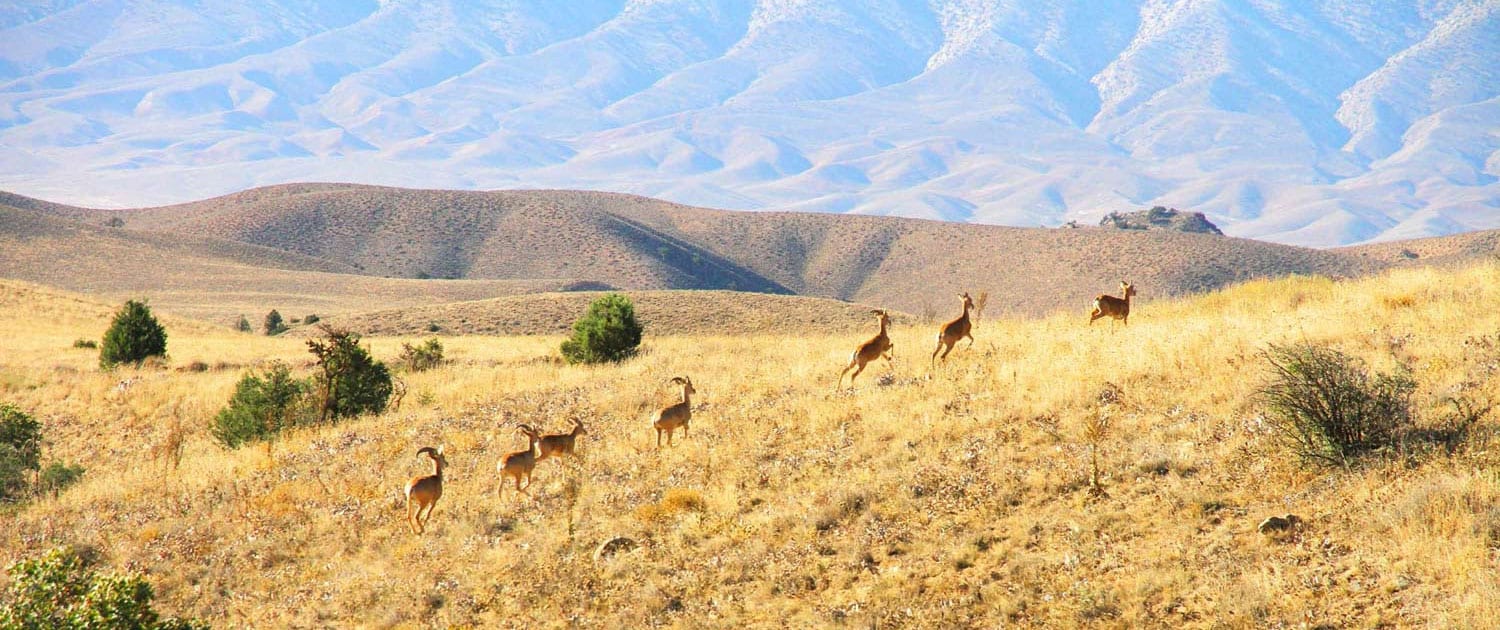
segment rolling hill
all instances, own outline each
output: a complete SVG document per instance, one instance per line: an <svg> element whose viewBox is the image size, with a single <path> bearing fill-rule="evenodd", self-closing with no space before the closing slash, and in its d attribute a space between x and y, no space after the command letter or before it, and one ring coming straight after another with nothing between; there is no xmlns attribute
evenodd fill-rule
<svg viewBox="0 0 1500 630"><path fill-rule="evenodd" d="M171 234L231 240L321 260L367 276L440 277L479 280L582 282L629 290L728 289L820 297L878 305L918 314L953 310L959 290L992 294L990 314L1041 315L1060 309L1085 309L1094 295L1113 290L1122 278L1134 282L1145 300L1204 291L1253 278L1298 274L1350 277L1383 268L1366 257L1213 235L1100 229L1009 228L903 218L782 212L739 212L698 208L630 195L572 191L515 191L481 192L411 190L341 184L300 184L263 188L182 205L130 210L95 210L21 200L11 202L57 217L92 224L122 218L126 234Z"/></svg>

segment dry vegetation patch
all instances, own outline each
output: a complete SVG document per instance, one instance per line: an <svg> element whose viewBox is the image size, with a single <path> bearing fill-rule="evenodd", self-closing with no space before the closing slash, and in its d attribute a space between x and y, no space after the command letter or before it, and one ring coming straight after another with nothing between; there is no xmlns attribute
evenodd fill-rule
<svg viewBox="0 0 1500 630"><path fill-rule="evenodd" d="M574 368L554 360L560 336L443 338L448 363L405 376L410 393L400 411L286 434L274 447L222 451L207 434L208 419L228 398L239 369L176 372L185 361L250 365L275 358L306 365L301 340L244 336L169 319L168 369L100 373L67 346L106 324L110 307L35 290L0 301L0 396L37 413L62 458L90 464L83 482L52 498L9 510L0 540L0 563L64 543L91 544L111 565L148 570L165 611L233 626L462 625L576 624L589 627L654 625L1207 627L1487 625L1500 615L1495 419L1486 417L1457 448L1414 450L1347 469L1308 468L1279 448L1251 398L1265 368L1258 353L1271 343L1307 340L1328 343L1383 371L1398 359L1416 365L1419 409L1433 419L1453 391L1498 397L1500 266L1454 271L1408 270L1358 282L1303 278L1251 282L1205 296L1133 307L1130 326L1088 325L1080 312L1041 320L987 319L973 330L977 343L929 370L933 326L894 325L895 365L873 364L855 390L830 391L839 369L870 331L652 337L649 329L641 356L619 365ZM562 432L574 416L589 419L579 459L539 463L531 497L494 498L497 458L520 447L516 423ZM429 466L415 451L440 444L449 462L444 492L423 537L406 531L400 487ZM645 414L679 395L666 380L682 373L696 385L691 435L659 450ZM175 425L183 432L180 464L153 459L149 446L167 441ZM1291 512L1303 523L1278 538L1255 531L1264 517ZM373 354L389 361L414 337L371 338ZM32 329L15 324L37 308L54 314Z"/></svg>

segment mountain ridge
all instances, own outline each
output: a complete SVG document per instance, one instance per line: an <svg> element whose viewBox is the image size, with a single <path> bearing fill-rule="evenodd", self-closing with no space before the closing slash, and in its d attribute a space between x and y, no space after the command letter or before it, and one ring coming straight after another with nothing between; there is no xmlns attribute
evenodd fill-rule
<svg viewBox="0 0 1500 630"><path fill-rule="evenodd" d="M1396 6L1372 0L1135 1L1105 6L965 0L895 3L716 0L707 3L596 1L570 3L350 2L334 7L284 1L255 4L155 0L127 5L82 1L0 11L0 188L76 204L122 207L178 202L264 185L312 179L443 189L588 189L639 194L697 206L895 215L1016 226L1092 224L1108 213L1160 205L1204 212L1229 235L1291 244L1329 246L1430 236L1500 227L1500 74L1489 62L1500 50L1500 0L1440 0Z"/></svg>

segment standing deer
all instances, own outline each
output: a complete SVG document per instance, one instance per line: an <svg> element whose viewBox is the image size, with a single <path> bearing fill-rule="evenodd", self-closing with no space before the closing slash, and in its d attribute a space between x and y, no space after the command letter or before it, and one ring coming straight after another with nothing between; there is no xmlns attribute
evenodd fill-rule
<svg viewBox="0 0 1500 630"><path fill-rule="evenodd" d="M673 377L669 382L682 385L682 399L679 403L660 409L653 413L652 422L657 434L657 447L661 447L662 433L666 433L668 447L672 444L674 431L678 428L683 428L685 438L688 432L688 425L691 418L691 410L690 395L697 393L688 377Z"/></svg>
<svg viewBox="0 0 1500 630"><path fill-rule="evenodd" d="M443 453L443 446L437 448L423 447L417 453L418 457L426 453L433 462L433 471L431 475L413 477L406 485L406 499L409 525L414 533L421 534L425 532L425 523L430 517L433 507L442 494L443 471L447 463Z"/></svg>
<svg viewBox="0 0 1500 630"><path fill-rule="evenodd" d="M960 317L949 322L942 327L937 336L937 345L932 355L932 363L938 358L938 351L942 351L942 357L944 361L957 342L964 338L969 338L969 347L973 346L974 340L971 334L972 327L970 312L975 306L967 291L959 295L962 301L962 313Z"/></svg>
<svg viewBox="0 0 1500 630"><path fill-rule="evenodd" d="M1120 298L1102 294L1096 297L1090 319L1090 325L1096 320L1107 316L1128 325L1128 318L1130 310L1130 299L1136 292L1132 284L1121 280L1120 288L1124 297Z"/></svg>
<svg viewBox="0 0 1500 630"><path fill-rule="evenodd" d="M855 378L860 374L868 363L883 356L888 362L893 361L893 345L887 333L889 317L886 311L878 309L871 311L878 319L880 328L878 334L860 345L852 354L849 363L841 373L835 389L842 385L844 375L851 369L856 370L849 378L851 388Z"/></svg>
<svg viewBox="0 0 1500 630"><path fill-rule="evenodd" d="M517 427L518 431L527 437L528 445L526 450L512 453L504 456L497 466L500 477L497 487L497 500L503 496L503 488L507 477L513 478L516 490L529 496L527 489L532 483L532 475L537 459L537 449L540 439L536 430L526 424L522 424ZM522 488L521 481L524 476L526 480L526 486Z"/></svg>
<svg viewBox="0 0 1500 630"><path fill-rule="evenodd" d="M573 419L574 426L571 432L562 434L554 434L542 436L538 444L538 455L536 459L539 462L555 456L577 456L575 449L577 436L589 434L581 420Z"/></svg>

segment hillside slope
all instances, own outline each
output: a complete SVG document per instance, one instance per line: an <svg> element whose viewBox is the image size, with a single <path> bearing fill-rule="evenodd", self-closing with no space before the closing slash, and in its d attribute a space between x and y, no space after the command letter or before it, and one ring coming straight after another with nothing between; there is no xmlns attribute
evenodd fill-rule
<svg viewBox="0 0 1500 630"><path fill-rule="evenodd" d="M330 260L376 275L455 277L477 279L575 279L630 289L730 289L806 295L875 304L911 312L948 311L957 291L991 292L994 313L1041 315L1061 309L1085 309L1094 295L1114 289L1122 278L1134 282L1146 300L1208 290L1252 278L1304 273L1346 278L1381 268L1365 259L1334 252L1207 235L1091 229L1008 228L899 218L776 212L735 212L691 207L630 195L573 191L460 192L410 190L340 184L301 184L258 189L183 205L131 210L93 210L48 206L45 210L94 224L118 216L131 228L227 238Z"/></svg>
<svg viewBox="0 0 1500 630"><path fill-rule="evenodd" d="M1484 407L1500 393L1500 266L1459 269L1413 269L1355 281L1303 278L1251 282L1207 295L1143 305L1124 329L1089 328L1072 316L988 322L940 368L927 366L931 327L895 327L895 363L873 365L850 390L832 391L856 335L655 336L637 359L613 366L566 366L555 361L558 338L445 338L449 363L431 371L400 374L410 391L399 411L290 431L273 444L226 451L213 443L207 427L246 367L286 359L299 377L311 373L303 341L171 325L167 370L98 372L95 351L69 349L71 341L103 330L110 308L39 290L0 293L0 398L37 414L47 437L46 457L87 466L81 484L4 512L0 565L64 544L89 548L109 570L145 571L165 613L199 616L218 626L571 626L1144 627L1486 627L1500 617L1498 423L1491 413L1445 444L1455 396ZM1269 370L1259 353L1272 343L1327 343L1381 372L1411 365L1419 427L1395 454L1345 469L1309 467L1287 453L1253 396ZM587 424L579 461L541 461L528 497L508 488L497 498L496 463L524 446L514 427L523 422L560 432L576 418ZM444 492L422 536L407 531L401 488L431 468L418 448L445 446ZM667 379L688 374L696 386L691 432L658 449L647 414L679 396ZM1264 517L1291 513L1302 523L1281 536L1256 532ZM391 360L410 337L365 339L375 357ZM628 537L636 547L596 556L601 542ZM1087 426L1097 417L1108 422L1091 440ZM182 370L196 360L226 369ZM182 440L178 465L167 446Z"/></svg>
<svg viewBox="0 0 1500 630"><path fill-rule="evenodd" d="M0 278L28 281L117 300L145 298L155 307L228 326L244 314L254 323L270 309L281 309L288 317L489 298L499 295L563 290L576 284L565 280L420 281L359 275L355 268L339 262L241 242L188 235L113 228L46 216L8 206L0 206Z"/></svg>

